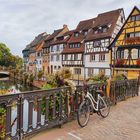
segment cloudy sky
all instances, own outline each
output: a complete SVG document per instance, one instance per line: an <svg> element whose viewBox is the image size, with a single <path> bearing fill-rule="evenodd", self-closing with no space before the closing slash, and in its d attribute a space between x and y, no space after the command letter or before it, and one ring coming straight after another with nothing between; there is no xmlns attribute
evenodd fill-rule
<svg viewBox="0 0 140 140"><path fill-rule="evenodd" d="M0 42L7 44L7 46L11 49L12 53L18 55L22 56L22 51L28 43L30 43L34 38L38 34L43 32L52 33L54 29L62 28L63 24L67 24L68 25L70 29L74 29L80 20L96 17L98 13L102 13L103 12L108 11L119 8L124 8L126 18L134 6L135 5L139 7L140 9L140 0L0 0Z"/></svg>

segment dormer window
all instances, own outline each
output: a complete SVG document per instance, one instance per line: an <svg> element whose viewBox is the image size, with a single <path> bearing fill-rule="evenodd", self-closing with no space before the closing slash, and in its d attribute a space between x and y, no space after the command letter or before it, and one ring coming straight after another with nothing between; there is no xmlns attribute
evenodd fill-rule
<svg viewBox="0 0 140 140"><path fill-rule="evenodd" d="M83 34L86 36L88 32L89 31L83 31Z"/></svg>
<svg viewBox="0 0 140 140"><path fill-rule="evenodd" d="M80 36L79 35L79 33L77 32L73 35L76 37Z"/></svg>
<svg viewBox="0 0 140 140"><path fill-rule="evenodd" d="M80 47L80 43L76 43L74 44L70 44L69 47L72 48L79 48Z"/></svg>
<svg viewBox="0 0 140 140"><path fill-rule="evenodd" d="M107 27L103 27L102 30L103 33L107 32Z"/></svg>

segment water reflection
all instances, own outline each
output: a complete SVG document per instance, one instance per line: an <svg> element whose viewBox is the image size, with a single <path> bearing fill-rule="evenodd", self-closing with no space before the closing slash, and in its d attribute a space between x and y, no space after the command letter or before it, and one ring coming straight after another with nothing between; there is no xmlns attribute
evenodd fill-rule
<svg viewBox="0 0 140 140"><path fill-rule="evenodd" d="M27 91L31 91L36 90L39 88L24 85L20 82L17 80L11 79L7 77L8 78L0 78L0 95L4 95L9 94L19 93ZM12 134L13 137L16 133L17 129L17 119L16 121L17 115L17 101L13 101L12 105L11 118ZM23 120L23 130L26 131L27 131L28 121L28 101L26 100L24 100L24 104L23 109L24 107ZM37 118L37 116L36 115L32 116L34 117L33 125L35 126ZM3 106L3 109L5 105L0 105L1 109ZM36 111L33 110L33 113L36 114ZM0 118L2 117L1 115Z"/></svg>
<svg viewBox="0 0 140 140"><path fill-rule="evenodd" d="M38 88L30 86L24 85L20 82L18 80L7 78L0 78L0 95L10 94L19 93L26 91L28 91L37 90Z"/></svg>

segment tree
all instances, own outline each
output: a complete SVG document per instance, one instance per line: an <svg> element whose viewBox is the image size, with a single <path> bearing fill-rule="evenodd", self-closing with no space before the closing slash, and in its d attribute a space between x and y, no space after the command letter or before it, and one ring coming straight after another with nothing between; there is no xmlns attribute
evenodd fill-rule
<svg viewBox="0 0 140 140"><path fill-rule="evenodd" d="M0 43L0 66L10 67L9 66L16 68L16 67L21 68L22 68L23 62L22 58L21 58L18 56L12 55L9 48L3 43Z"/></svg>

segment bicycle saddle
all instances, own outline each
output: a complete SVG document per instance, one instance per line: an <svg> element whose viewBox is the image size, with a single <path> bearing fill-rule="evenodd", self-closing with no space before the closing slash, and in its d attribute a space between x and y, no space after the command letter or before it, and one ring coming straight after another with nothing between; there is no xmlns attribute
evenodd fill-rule
<svg viewBox="0 0 140 140"><path fill-rule="evenodd" d="M96 90L96 93L102 95L105 93L101 90Z"/></svg>

